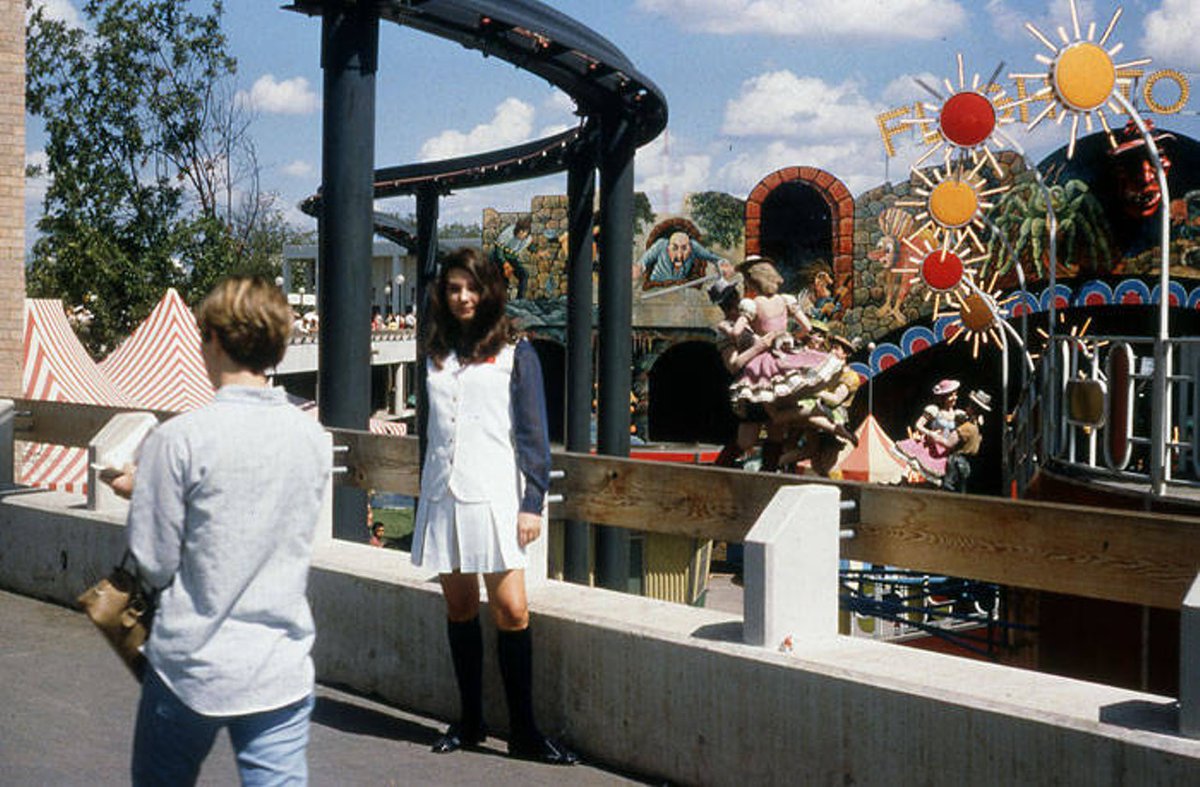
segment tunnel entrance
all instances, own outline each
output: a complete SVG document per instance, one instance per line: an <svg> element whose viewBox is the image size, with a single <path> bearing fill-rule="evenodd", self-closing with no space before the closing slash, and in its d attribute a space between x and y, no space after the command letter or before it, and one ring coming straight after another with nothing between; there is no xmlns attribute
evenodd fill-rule
<svg viewBox="0 0 1200 787"><path fill-rule="evenodd" d="M730 440L736 431L737 423L729 402L728 387L732 379L724 366L715 345L704 341L685 341L671 347L659 357L649 372L648 432L650 440L656 442L705 443L722 444Z"/></svg>
<svg viewBox="0 0 1200 787"><path fill-rule="evenodd" d="M832 219L831 210L822 194L812 186L802 181L790 181L775 188L767 197L762 206L761 253L773 259L784 278L783 292L794 293L810 284L814 266L819 265L828 271L832 260Z"/></svg>

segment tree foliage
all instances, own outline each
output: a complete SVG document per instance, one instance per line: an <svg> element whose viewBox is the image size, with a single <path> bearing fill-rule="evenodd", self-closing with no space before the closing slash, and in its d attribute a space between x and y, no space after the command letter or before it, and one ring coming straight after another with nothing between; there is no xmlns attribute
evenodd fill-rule
<svg viewBox="0 0 1200 787"><path fill-rule="evenodd" d="M743 240L745 226L744 219L745 202L725 192L707 191L691 195L689 199L692 217L703 232L708 243L731 249Z"/></svg>
<svg viewBox="0 0 1200 787"><path fill-rule="evenodd" d="M633 232L635 236L641 234L645 228L654 226L656 219L656 215L653 210L649 199L644 192L635 192L633 204L634 222Z"/></svg>
<svg viewBox="0 0 1200 787"><path fill-rule="evenodd" d="M193 300L224 274L239 271L273 274L278 269L280 249L272 243L286 226L272 196L261 194L248 116L235 100L232 78L237 68L221 28L222 1L182 2L175 0L88 0L81 9L89 29L74 28L31 8L27 26L27 109L45 122L47 190L27 278L31 295L62 298L69 305L83 305L94 315L85 341L94 353L103 354L144 317L169 286L178 288Z"/></svg>

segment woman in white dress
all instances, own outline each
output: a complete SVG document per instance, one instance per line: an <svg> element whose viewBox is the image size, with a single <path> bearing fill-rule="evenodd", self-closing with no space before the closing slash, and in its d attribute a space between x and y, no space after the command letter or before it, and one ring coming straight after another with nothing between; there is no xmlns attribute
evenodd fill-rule
<svg viewBox="0 0 1200 787"><path fill-rule="evenodd" d="M449 643L461 702L461 719L433 744L433 752L445 753L480 744L486 737L482 704L482 637L479 620L479 574L483 575L497 632L497 652L510 720L509 755L567 766L578 761L573 752L539 732L532 713L532 654L524 576L526 546L541 535L543 502L549 479L550 460L545 403L538 357L528 341L518 340L505 312L505 285L497 269L468 248L447 257L431 294L426 347L428 416L426 449L412 550L413 564L438 571L447 606Z"/></svg>

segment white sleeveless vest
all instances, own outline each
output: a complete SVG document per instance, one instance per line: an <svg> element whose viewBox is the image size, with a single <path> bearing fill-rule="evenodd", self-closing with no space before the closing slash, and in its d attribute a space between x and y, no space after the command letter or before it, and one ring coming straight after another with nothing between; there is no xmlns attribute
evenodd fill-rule
<svg viewBox="0 0 1200 787"><path fill-rule="evenodd" d="M460 502L489 502L496 514L515 523L521 489L512 424L510 386L514 363L514 347L507 344L493 360L462 366L454 354L447 356L440 370L427 360L429 409L427 452L421 479L421 495L432 500L441 499L448 491Z"/></svg>

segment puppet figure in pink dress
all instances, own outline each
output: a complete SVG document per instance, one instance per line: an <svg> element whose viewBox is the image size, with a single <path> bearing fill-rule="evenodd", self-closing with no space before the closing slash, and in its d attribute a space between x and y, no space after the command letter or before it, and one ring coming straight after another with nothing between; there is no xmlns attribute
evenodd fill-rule
<svg viewBox="0 0 1200 787"><path fill-rule="evenodd" d="M935 403L927 406L909 433L909 437L896 443L895 450L901 458L931 481L938 483L945 474L947 459L955 442L951 437L956 435L956 430L962 411L956 408L959 380L943 379L934 386Z"/></svg>
<svg viewBox="0 0 1200 787"><path fill-rule="evenodd" d="M799 396L822 389L840 372L843 362L833 355L798 345L788 329L790 317L799 325L801 337L811 331L811 322L800 307L797 298L778 292L784 280L771 261L765 257L751 256L740 266L747 283L747 296L739 303L739 318L732 331L735 336L748 327L757 337L770 337L771 351L758 355L749 361L731 387L731 397L736 411L741 411L751 404L760 404L769 409L786 406Z"/></svg>

